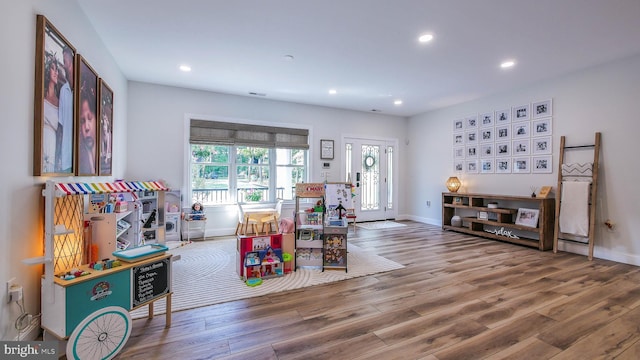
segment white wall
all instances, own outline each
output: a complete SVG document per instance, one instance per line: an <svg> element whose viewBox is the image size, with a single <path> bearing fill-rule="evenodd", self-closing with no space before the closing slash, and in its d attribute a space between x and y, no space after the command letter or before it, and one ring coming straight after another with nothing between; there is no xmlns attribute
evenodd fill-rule
<svg viewBox="0 0 640 360"><path fill-rule="evenodd" d="M539 84L456 106L412 117L409 121L408 130L410 144L407 150L409 164L422 164L411 169L416 173L403 179L404 186L413 191L415 196L407 197L406 210L415 220L441 225L441 192L446 191L444 184L446 179L453 175L452 132L452 121L467 115L497 110L534 101L553 98L553 174L470 175L464 173L461 178L464 184L462 191L528 196L531 192L530 186L557 185L557 166L560 136L566 136L567 145L593 144L596 131L602 132L602 145L600 161L595 249L595 257L640 265L640 226L637 220L640 192L637 185L637 180L640 174L635 146L638 142L640 127L637 105L640 95L640 55L603 65ZM611 218L616 224L614 231L606 230L602 222ZM570 251L583 253L586 247L564 244ZM425 206L426 200L433 201L430 209Z"/></svg>
<svg viewBox="0 0 640 360"><path fill-rule="evenodd" d="M3 3L0 13L0 38L3 48L0 58L0 77L3 81L0 87L0 102L2 130L0 134L0 161L3 165L0 190L4 202L0 209L0 308L0 340L15 340L17 333L13 325L19 313L17 304L6 304L5 282L14 276L24 289L26 311L37 315L40 311L40 276L43 266L28 266L22 263L22 259L43 255L43 199L41 195L42 185L47 178L33 176L33 115L36 14L43 14L76 48L108 83L115 92L114 117L115 147L114 174L121 177L125 167L126 143L123 139L126 129L127 85L119 69L80 9L74 1L22 0ZM88 178L56 178L56 181L84 181ZM111 178L101 177L92 181L109 181Z"/></svg>
<svg viewBox="0 0 640 360"><path fill-rule="evenodd" d="M185 165L185 116L196 114L208 119L255 121L265 124L271 123L281 125L294 124L310 126L310 169L311 181L324 181L320 176L321 166L319 151L320 139L334 139L337 155L342 147L341 136L345 134L375 138L400 139L398 168L403 169L405 148L404 144L406 123L405 118L373 113L351 111L222 94L135 82L129 82L129 112L128 146L129 150L126 179L164 179L171 188L184 190L183 170ZM234 206L229 213L226 208L208 208L207 235L212 236L233 234L237 222ZM341 174L343 165L338 155L331 163L329 181L343 181ZM398 201L400 215L404 211L402 197Z"/></svg>

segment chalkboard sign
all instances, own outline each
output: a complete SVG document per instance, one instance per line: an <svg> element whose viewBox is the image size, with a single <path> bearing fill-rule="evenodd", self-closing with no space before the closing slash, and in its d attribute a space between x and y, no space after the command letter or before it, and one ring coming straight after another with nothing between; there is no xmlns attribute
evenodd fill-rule
<svg viewBox="0 0 640 360"><path fill-rule="evenodd" d="M170 292L171 285L170 272L170 268L171 258L166 258L161 260L133 267L132 274L133 293L132 302L132 308L153 300Z"/></svg>

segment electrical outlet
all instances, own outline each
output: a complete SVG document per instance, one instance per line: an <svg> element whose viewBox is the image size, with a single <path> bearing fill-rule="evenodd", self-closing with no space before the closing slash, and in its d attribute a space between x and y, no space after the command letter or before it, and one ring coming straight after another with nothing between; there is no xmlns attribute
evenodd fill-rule
<svg viewBox="0 0 640 360"><path fill-rule="evenodd" d="M431 206L431 201L429 200L426 201L426 206L429 207Z"/></svg>
<svg viewBox="0 0 640 360"><path fill-rule="evenodd" d="M6 286L6 295L7 303L9 303L11 302L11 298L10 293L12 287L17 286L17 283L15 277L7 281Z"/></svg>

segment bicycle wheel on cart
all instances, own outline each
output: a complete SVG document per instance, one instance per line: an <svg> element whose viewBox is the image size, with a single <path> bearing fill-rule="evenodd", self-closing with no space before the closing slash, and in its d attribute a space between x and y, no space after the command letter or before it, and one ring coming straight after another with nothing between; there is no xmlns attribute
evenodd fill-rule
<svg viewBox="0 0 640 360"><path fill-rule="evenodd" d="M124 347L131 333L131 328L132 320L128 311L122 307L116 306L109 306L94 312L86 317L73 331L68 341L66 351L67 358L72 359L84 360L111 359Z"/></svg>

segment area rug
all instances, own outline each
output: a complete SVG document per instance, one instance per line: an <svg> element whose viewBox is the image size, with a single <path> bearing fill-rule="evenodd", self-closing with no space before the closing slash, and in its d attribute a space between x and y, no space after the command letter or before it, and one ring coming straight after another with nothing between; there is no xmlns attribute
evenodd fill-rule
<svg viewBox="0 0 640 360"><path fill-rule="evenodd" d="M376 229L385 229L401 227L405 227L407 225L391 221L379 221L377 222L369 222L357 223L356 227L360 227L362 228L371 230Z"/></svg>
<svg viewBox="0 0 640 360"><path fill-rule="evenodd" d="M170 250L176 259L179 255L179 260L173 262L173 279L172 312L242 299L348 279L403 268L404 266L348 243L347 272L334 270L322 272L318 269L301 269L277 278L265 279L261 285L249 288L240 278L236 269L236 239L227 239L196 242ZM154 305L154 314L162 314L166 312L166 300L160 299ZM132 319L148 316L148 307L144 306L131 312Z"/></svg>

